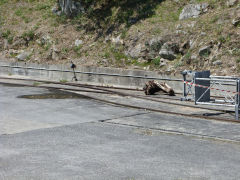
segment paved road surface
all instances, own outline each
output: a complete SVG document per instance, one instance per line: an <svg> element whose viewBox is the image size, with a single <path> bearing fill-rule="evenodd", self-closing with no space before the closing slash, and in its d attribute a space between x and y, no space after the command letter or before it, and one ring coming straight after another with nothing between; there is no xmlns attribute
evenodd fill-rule
<svg viewBox="0 0 240 180"><path fill-rule="evenodd" d="M240 179L240 125L236 124L187 118L118 107L84 98L76 99L72 98L62 99L33 99L17 98L18 96L38 94L43 96L32 96L41 98L50 93L47 89L7 86L0 85L0 179L6 180L44 179L48 180L75 179L125 179L129 179L203 180L207 179L226 180L235 180Z"/></svg>

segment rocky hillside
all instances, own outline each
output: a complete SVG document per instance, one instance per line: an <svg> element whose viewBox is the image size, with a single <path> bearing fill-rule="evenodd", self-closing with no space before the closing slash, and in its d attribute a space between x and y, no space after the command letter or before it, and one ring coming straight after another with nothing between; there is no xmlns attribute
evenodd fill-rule
<svg viewBox="0 0 240 180"><path fill-rule="evenodd" d="M58 3L54 0L0 0L0 57L5 58L10 61L22 61L40 63L58 63L67 64L71 58L76 64L140 69L151 70L169 73L177 73L182 70L186 69L195 70L211 70L212 74L225 75L240 75L240 2L236 0L127 0L80 0L72 1L70 8L64 7L62 3L65 0L59 0Z"/></svg>

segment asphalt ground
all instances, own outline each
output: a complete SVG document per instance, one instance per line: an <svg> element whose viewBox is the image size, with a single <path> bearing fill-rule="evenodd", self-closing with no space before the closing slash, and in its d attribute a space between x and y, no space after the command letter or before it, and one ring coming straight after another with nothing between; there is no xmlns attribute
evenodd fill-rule
<svg viewBox="0 0 240 180"><path fill-rule="evenodd" d="M83 96L78 98L71 94L53 91L36 87L26 87L11 85L0 85L0 179L20 180L31 179L111 179L147 179L194 180L211 179L222 180L231 179L235 180L240 179L240 123L223 122L158 113L116 106L87 98ZM128 97L116 97L117 100L121 99L122 102L132 100Z"/></svg>

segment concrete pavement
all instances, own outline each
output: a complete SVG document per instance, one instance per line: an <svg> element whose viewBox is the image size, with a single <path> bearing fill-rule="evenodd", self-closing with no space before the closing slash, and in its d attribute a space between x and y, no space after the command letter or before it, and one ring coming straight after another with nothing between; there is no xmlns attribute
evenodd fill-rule
<svg viewBox="0 0 240 180"><path fill-rule="evenodd" d="M212 179L221 180L235 180L240 179L240 132L240 124L220 122L158 113L154 113L110 105L84 98L75 99L69 97L65 99L51 99L52 96L45 96L49 99L34 99L17 98L22 95L42 95L51 94L50 90L28 87L0 86L0 179L6 180L44 179L48 180L71 179L135 179L192 180ZM122 101L127 101L129 97L123 97Z"/></svg>

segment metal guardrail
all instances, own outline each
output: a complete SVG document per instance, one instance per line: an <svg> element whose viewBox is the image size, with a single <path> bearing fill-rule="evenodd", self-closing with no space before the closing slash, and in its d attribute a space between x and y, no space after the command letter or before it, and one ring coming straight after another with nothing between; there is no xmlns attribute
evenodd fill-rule
<svg viewBox="0 0 240 180"><path fill-rule="evenodd" d="M139 76L127 75L117 74L103 73L89 72L79 71L75 70L75 73L78 74L95 75L104 76L121 77L132 78L141 79L158 80L172 81L176 81L179 82L183 80L179 79L163 78L152 77L144 76ZM17 66L1 65L0 66L0 67L17 68L22 69L37 70L59 72L67 72L71 73L74 71L70 70L63 70L55 69L39 68L31 67Z"/></svg>

